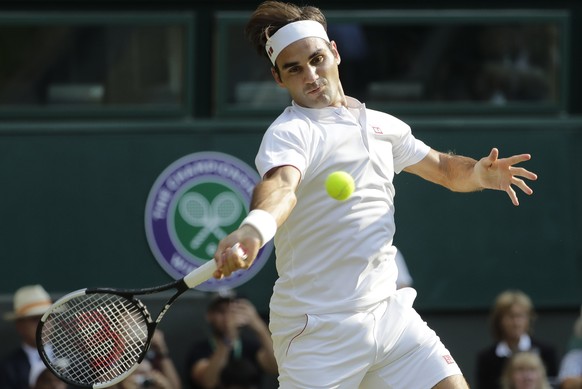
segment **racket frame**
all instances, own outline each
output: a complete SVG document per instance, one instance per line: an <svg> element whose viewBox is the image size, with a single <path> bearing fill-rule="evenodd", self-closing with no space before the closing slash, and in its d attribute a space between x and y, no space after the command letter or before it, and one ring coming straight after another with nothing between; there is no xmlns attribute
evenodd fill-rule
<svg viewBox="0 0 582 389"><path fill-rule="evenodd" d="M91 288L82 289L69 293L57 300L41 318L36 330L36 336L37 348L43 362L52 373L69 384L80 387L89 388L105 388L120 382L131 374L143 360L150 346L155 329L175 300L186 291L209 279L217 268L215 260L211 260L195 269L183 278L164 285L154 287L137 289ZM42 338L43 327L53 312L58 311L59 307L76 298L91 294L112 294L126 299L136 306L145 319L147 331L147 337L142 351L135 364L124 372L110 380L97 383L84 383L72 380L62 375L55 367L45 349ZM177 291L166 301L154 321L146 306L137 296L148 295L169 290L174 289Z"/></svg>

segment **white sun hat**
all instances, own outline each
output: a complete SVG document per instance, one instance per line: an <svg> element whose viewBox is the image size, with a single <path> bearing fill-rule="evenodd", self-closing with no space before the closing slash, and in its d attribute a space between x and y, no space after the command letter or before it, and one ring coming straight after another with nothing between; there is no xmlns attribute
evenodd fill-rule
<svg viewBox="0 0 582 389"><path fill-rule="evenodd" d="M13 307L14 311L6 313L3 318L6 320L14 320L27 317L39 316L44 314L52 304L50 296L42 286L37 284L38 285L30 285L19 288L14 294Z"/></svg>

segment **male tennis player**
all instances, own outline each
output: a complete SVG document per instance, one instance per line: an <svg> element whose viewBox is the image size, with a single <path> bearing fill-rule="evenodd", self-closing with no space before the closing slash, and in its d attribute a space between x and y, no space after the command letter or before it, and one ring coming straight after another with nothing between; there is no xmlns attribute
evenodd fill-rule
<svg viewBox="0 0 582 389"><path fill-rule="evenodd" d="M522 178L536 180L536 175L515 165L531 158L526 154L499 159L497 148L480 160L437 152L414 137L408 125L390 115L368 109L360 102L345 95L339 77L338 66L341 60L336 44L327 37L325 16L315 7L302 7L275 1L267 1L258 6L247 24L246 33L254 44L269 60L275 81L290 92L293 102L268 128L256 157L256 166L263 179L255 188L249 214L239 228L220 242L215 257L219 269L214 276L220 277L249 266L261 247L275 235L277 278L270 306L270 324L279 371L280 389L342 388L448 389L468 387L457 364L437 336L411 307L417 292L410 288L396 289L397 270L394 258L396 250L391 241L395 231L393 174L406 171L455 191L464 192L492 189L506 191L514 205L519 205L513 185L529 195L532 191ZM349 199L341 203L327 196L324 185L327 175L338 170L346 171L355 178L356 189ZM247 251L248 261L243 261L235 251L226 249L238 242Z"/></svg>

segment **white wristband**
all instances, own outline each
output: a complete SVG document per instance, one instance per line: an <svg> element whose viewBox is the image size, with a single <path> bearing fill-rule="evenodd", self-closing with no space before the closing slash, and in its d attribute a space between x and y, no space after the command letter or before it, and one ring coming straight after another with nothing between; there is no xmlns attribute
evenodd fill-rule
<svg viewBox="0 0 582 389"><path fill-rule="evenodd" d="M251 211L241 223L241 226L245 225L249 225L256 229L259 233L262 241L260 246L263 246L271 240L274 236L276 232L277 228L277 223L275 219L269 212L259 209L255 209Z"/></svg>

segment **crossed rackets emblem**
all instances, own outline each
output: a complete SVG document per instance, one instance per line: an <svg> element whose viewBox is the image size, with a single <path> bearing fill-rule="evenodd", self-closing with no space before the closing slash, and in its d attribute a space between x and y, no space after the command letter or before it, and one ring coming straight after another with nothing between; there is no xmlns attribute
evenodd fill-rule
<svg viewBox="0 0 582 389"><path fill-rule="evenodd" d="M227 233L223 228L231 225L238 220L242 211L242 206L240 201L233 193L227 192L223 192L218 195L210 202L199 193L191 192L184 195L180 200L178 206L178 212L185 222L194 227L201 228L194 236L190 242L190 247L195 250L201 247L204 242L212 235L219 240L225 237Z"/></svg>

